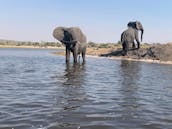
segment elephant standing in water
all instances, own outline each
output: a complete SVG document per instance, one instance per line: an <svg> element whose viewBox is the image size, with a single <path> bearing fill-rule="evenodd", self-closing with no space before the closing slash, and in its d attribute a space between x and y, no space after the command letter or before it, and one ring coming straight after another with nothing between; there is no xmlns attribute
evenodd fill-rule
<svg viewBox="0 0 172 129"><path fill-rule="evenodd" d="M141 33L141 40L142 42L143 34L144 30L142 24L138 21L134 21L136 22L129 22L127 26L128 26L128 29L124 31L121 35L121 41L123 49L124 55L128 55L127 54L129 48L129 44L132 43L132 47L135 48L135 44L134 41L135 39L137 43L137 47L138 49L140 48L140 44L138 36L138 32L140 29Z"/></svg>
<svg viewBox="0 0 172 129"><path fill-rule="evenodd" d="M64 27L58 27L54 29L53 34L54 38L55 38L64 44L66 48L66 62L67 64L70 60L70 52L72 52L73 53L74 63L77 63L77 58L79 54L82 54L83 64L85 61L85 57L87 45L86 41L87 43L86 37L80 29L81 28L76 27L72 27L68 28Z"/></svg>

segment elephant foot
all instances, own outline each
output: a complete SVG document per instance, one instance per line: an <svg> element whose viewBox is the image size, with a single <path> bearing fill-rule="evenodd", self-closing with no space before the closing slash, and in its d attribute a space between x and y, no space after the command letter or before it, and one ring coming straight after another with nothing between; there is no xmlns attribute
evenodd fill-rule
<svg viewBox="0 0 172 129"><path fill-rule="evenodd" d="M135 44L133 44L132 47L134 50L136 48Z"/></svg>
<svg viewBox="0 0 172 129"><path fill-rule="evenodd" d="M138 49L140 49L140 42L138 45Z"/></svg>
<svg viewBox="0 0 172 129"><path fill-rule="evenodd" d="M122 56L127 56L129 54L125 51L123 51L122 54Z"/></svg>
<svg viewBox="0 0 172 129"><path fill-rule="evenodd" d="M71 60L66 60L67 65L70 61Z"/></svg>
<svg viewBox="0 0 172 129"><path fill-rule="evenodd" d="M75 65L77 62L77 60L74 60Z"/></svg>

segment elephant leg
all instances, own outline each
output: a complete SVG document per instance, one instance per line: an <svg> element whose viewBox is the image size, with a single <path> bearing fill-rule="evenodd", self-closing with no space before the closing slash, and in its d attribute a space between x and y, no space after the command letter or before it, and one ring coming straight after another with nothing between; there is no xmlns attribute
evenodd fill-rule
<svg viewBox="0 0 172 129"><path fill-rule="evenodd" d="M133 41L132 46L133 49L136 48L135 43Z"/></svg>
<svg viewBox="0 0 172 129"><path fill-rule="evenodd" d="M121 45L123 45L123 54L124 56L127 55L128 50L129 46L130 45L126 42L125 42Z"/></svg>
<svg viewBox="0 0 172 129"><path fill-rule="evenodd" d="M75 49L73 52L74 63L77 63L77 51Z"/></svg>
<svg viewBox="0 0 172 129"><path fill-rule="evenodd" d="M122 55L125 56L125 43L122 43L122 47L123 51L122 50Z"/></svg>
<svg viewBox="0 0 172 129"><path fill-rule="evenodd" d="M67 64L70 60L70 50L66 48L66 62Z"/></svg>
<svg viewBox="0 0 172 129"><path fill-rule="evenodd" d="M80 63L80 54L78 54L78 60Z"/></svg>
<svg viewBox="0 0 172 129"><path fill-rule="evenodd" d="M138 48L139 50L140 46L140 42L137 42Z"/></svg>
<svg viewBox="0 0 172 129"><path fill-rule="evenodd" d="M82 51L82 55L83 63L85 63L85 61L86 49Z"/></svg>

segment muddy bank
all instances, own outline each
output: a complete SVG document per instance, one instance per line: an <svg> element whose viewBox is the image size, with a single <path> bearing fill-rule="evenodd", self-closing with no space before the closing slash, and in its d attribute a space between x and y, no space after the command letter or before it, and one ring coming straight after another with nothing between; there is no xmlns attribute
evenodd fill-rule
<svg viewBox="0 0 172 129"><path fill-rule="evenodd" d="M127 56L123 56L123 53L121 48L119 48L113 51L108 53L104 53L100 54L100 56L107 57L119 57L125 59L143 60L149 60L150 62L150 60L162 62L171 62L172 60L172 44L163 44L165 45L159 44L155 44L157 45L150 45L150 46L146 48L134 49L130 49Z"/></svg>

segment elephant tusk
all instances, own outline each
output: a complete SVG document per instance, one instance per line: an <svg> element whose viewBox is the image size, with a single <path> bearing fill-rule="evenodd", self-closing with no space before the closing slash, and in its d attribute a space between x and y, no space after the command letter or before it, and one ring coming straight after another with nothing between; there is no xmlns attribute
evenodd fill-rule
<svg viewBox="0 0 172 129"><path fill-rule="evenodd" d="M142 42L144 30L142 28L141 33L141 40Z"/></svg>

